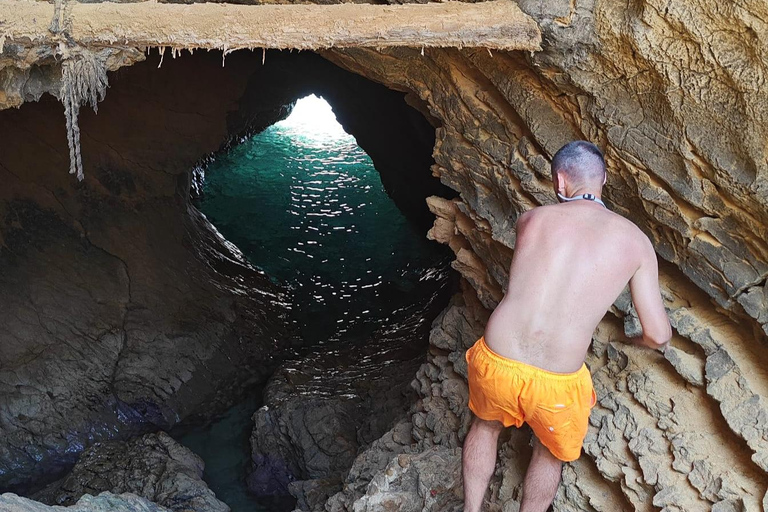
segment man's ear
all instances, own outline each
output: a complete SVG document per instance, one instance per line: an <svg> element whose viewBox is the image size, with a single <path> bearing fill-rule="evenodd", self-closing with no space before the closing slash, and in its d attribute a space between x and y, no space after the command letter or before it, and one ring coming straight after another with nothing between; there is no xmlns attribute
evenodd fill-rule
<svg viewBox="0 0 768 512"><path fill-rule="evenodd" d="M566 189L566 181L564 176L562 172L558 173L557 174L557 191L562 194L564 194Z"/></svg>
<svg viewBox="0 0 768 512"><path fill-rule="evenodd" d="M607 181L607 170L606 172L605 170L604 175L603 185L605 185Z"/></svg>

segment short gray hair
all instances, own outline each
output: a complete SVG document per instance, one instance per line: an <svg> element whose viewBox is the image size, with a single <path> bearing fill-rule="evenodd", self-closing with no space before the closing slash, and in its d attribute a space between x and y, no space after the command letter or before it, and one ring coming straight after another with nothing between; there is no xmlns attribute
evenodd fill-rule
<svg viewBox="0 0 768 512"><path fill-rule="evenodd" d="M603 154L597 146L587 141L577 140L579 141L573 141L565 145L557 151L552 160L551 167L553 180L558 173L562 172L566 174L571 181L582 184L594 182L599 180L602 184L606 171L606 167Z"/></svg>

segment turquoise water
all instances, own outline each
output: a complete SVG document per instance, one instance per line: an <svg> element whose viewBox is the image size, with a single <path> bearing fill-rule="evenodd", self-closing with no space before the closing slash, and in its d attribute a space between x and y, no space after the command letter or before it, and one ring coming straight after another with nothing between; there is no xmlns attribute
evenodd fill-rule
<svg viewBox="0 0 768 512"><path fill-rule="evenodd" d="M306 346L331 348L368 342L371 336L380 338L390 332L422 332L448 297L448 251L414 228L388 197L370 158L335 121L328 105L316 99L299 102L290 117L219 155L204 169L205 180L198 206L228 240L237 245L254 265L291 290L293 314ZM215 494L236 512L292 510L291 503L258 500L248 494L244 481L250 459L248 439L252 425L250 417L261 404L259 390L211 425L186 430L176 437L203 458L206 464L204 477ZM394 350L399 340L409 343L407 336L397 336L387 349Z"/></svg>
<svg viewBox="0 0 768 512"><path fill-rule="evenodd" d="M206 169L201 209L225 237L237 245L253 263L277 281L288 285L292 291L294 308L305 342L310 344L364 337L382 323L393 320L390 313L433 293L434 285L429 282L431 269L445 264L445 247L425 239L426 233L417 231L387 196L371 159L338 124L321 125L313 121L329 112L302 120L302 99L292 115L216 158Z"/></svg>

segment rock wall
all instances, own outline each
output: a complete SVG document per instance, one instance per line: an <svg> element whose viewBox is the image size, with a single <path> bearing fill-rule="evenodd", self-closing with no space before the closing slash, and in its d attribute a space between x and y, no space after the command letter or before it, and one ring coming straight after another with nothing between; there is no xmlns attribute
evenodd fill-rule
<svg viewBox="0 0 768 512"><path fill-rule="evenodd" d="M207 417L229 404L251 382L265 379L276 364L275 357L290 346L287 296L243 258L188 201L189 170L201 156L218 148L233 129L227 118L246 88L248 75L235 59L226 70L214 56L201 56L196 67L168 64L161 70L146 64L120 71L98 113L82 111L80 125L87 176L82 184L67 173L69 159L61 104L49 97L0 114L0 169L4 185L0 194L0 278L1 286L0 374L0 490L52 478L75 461L79 452L92 442L167 427L194 417ZM199 73L206 73L209 80L193 89L189 87Z"/></svg>
<svg viewBox="0 0 768 512"><path fill-rule="evenodd" d="M230 508L216 497L203 480L204 463L201 458L185 447L177 443L167 433L148 434L126 441L110 441L95 444L82 453L72 471L64 478L32 496L35 500L51 505L74 506L85 494L95 496L107 491L116 494L134 494L175 512L229 512Z"/></svg>
<svg viewBox="0 0 768 512"><path fill-rule="evenodd" d="M327 504L334 510L373 510L389 499L403 510L444 510L459 503L457 453L468 424L462 353L481 332L488 314L502 296L515 239L514 223L523 210L552 201L548 160L563 143L576 138L592 140L604 149L610 170L604 198L611 208L636 222L653 241L661 260L660 280L676 336L666 356L625 345L621 340L638 328L627 296L622 297L598 328L589 360L599 397L582 458L566 467L555 510L756 510L767 505L766 363L768 244L766 53L768 6L757 0L726 3L712 1L518 0L518 4L541 25L544 50L528 54L469 49L348 49L323 52L326 59L402 93L436 126L433 173L461 195L456 199L429 202L437 218L431 235L456 251L454 267L464 278L463 293L435 326L427 363L418 372L415 385L420 397L410 421L402 422L358 458L341 493ZM86 322L106 322L96 339L120 355L121 337L111 334L127 314L147 315L154 310L127 307L163 295L148 285L161 276L132 277L153 251L152 237L128 237L137 247L113 259L115 241L131 232L114 206L139 212L139 223L150 225L169 211L160 205L174 202L178 170L185 159L145 162L144 125L162 131L151 117L128 125L102 122L109 101L117 108L132 96L151 104L161 75L149 74L121 94L111 89L100 115L85 121L84 152L101 158L92 171L93 186L79 192L67 181L62 127L46 129L57 105L48 100L4 117L2 170L15 185L4 192L6 258L24 252L6 275L9 311L31 311L14 320L20 333L36 324L37 307L24 307L16 302L51 297L61 312L39 336L50 336L51 325L60 325L76 292L46 294L42 283L29 294L27 284L44 269L68 260L71 283L99 267L107 274L94 285L70 288L88 299ZM55 391L40 390L18 375L27 364L76 365L60 353L11 349L19 344L3 342L7 389L0 396L15 397L2 407L11 432L27 428L30 404L50 404ZM494 509L514 510L528 451L525 432L513 432L504 443L490 498ZM197 101L181 89L167 115L184 121L172 137L190 142L189 154L204 154L212 146L187 129L207 107L191 112L186 108ZM10 103L37 97L48 86L38 75L9 73L4 80L25 80ZM32 161L9 165L8 148L28 159L47 152L60 170L53 180ZM88 212L65 224L20 200L31 196L64 219ZM67 243L41 243L68 223L75 224ZM156 180L161 184L151 205L136 199ZM244 87L240 80L222 81L210 96ZM228 130L220 114L211 114L220 140ZM31 440L19 433L7 450L30 446ZM135 159L128 174L98 169L129 165L127 158ZM75 389L71 396L90 396L90 389ZM82 232L93 244L76 245ZM89 201L95 189L101 194L101 201ZM179 232L159 225L156 233ZM96 368L114 367L114 357ZM239 65L232 55L225 70ZM138 368L152 360L135 358ZM164 305L154 313L167 318ZM41 408L36 417L53 414ZM79 402L71 410L88 410Z"/></svg>
<svg viewBox="0 0 768 512"><path fill-rule="evenodd" d="M591 2L518 2L541 25L544 37L543 51L528 55L471 49L386 50L349 49L323 53L330 60L390 87L415 93L438 123L433 172L461 195L453 201L433 199L429 203L437 218L430 236L449 245L457 255L453 265L465 280L462 302L446 313L462 320L451 331L436 323L428 362L420 371L415 384L422 398L412 419L413 451L451 450L460 445L468 425L463 353L481 332L488 314L502 298L514 245L516 219L525 209L553 202L548 160L565 141L588 138L604 149L610 171L604 197L610 208L633 220L650 236L660 256L660 281L675 334L667 357L622 343L639 328L627 294L621 297L596 331L589 360L599 398L581 459L567 466L554 510L758 510L766 504L766 332L768 172L764 142L768 131L765 82L768 9L762 2L743 2L728 6L706 1L622 3L598 0ZM353 470L344 492L330 501L341 510L376 510L371 503L408 494L416 504L425 491L395 466L361 475ZM514 510L529 452L526 436L516 433L503 446L490 497L493 509ZM400 510L419 510L414 503ZM443 510L427 501L429 510Z"/></svg>
<svg viewBox="0 0 768 512"><path fill-rule="evenodd" d="M7 180L0 194L0 278L3 327L0 331L0 490L23 490L32 481L39 485L70 467L84 448L96 441L170 428L178 422L209 418L236 399L245 387L265 380L287 353L296 356L300 342L290 331L290 298L247 262L190 203L191 170L207 155L286 116L296 99L313 92L327 96L341 121L373 158L388 191L411 219L424 227L429 212L422 197L449 190L429 175L434 128L396 92L336 67L315 54L239 52L226 57L218 52L179 56L156 56L110 75L110 89L97 114L83 108L79 122L86 181L79 183L68 173L69 154L62 106L50 96L22 93L15 100L40 99L0 113L0 171ZM55 91L57 68L50 55L42 54L40 62L23 69L13 91ZM141 52L121 52L141 61Z"/></svg>

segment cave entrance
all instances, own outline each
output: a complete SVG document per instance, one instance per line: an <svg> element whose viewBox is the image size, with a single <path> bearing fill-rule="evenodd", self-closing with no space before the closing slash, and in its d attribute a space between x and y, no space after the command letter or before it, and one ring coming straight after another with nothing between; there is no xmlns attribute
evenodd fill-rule
<svg viewBox="0 0 768 512"><path fill-rule="evenodd" d="M446 285L449 254L443 246L427 240L423 226L409 221L388 196L372 159L338 122L329 103L312 94L297 100L289 116L221 153L205 166L203 192L198 202L199 208L227 238L241 249L249 260L277 282L290 287L294 313L305 345L318 345L341 341L362 343L376 330L413 319L416 310L427 306Z"/></svg>
<svg viewBox="0 0 768 512"><path fill-rule="evenodd" d="M233 118L247 127L196 170L196 205L218 230L281 288L288 288L292 313L301 341L297 356L281 364L262 393L258 391L215 423L186 433L177 438L206 461L206 480L213 490L237 512L264 505L270 510L294 510L297 490L289 491L290 482L322 480L324 492L334 492L357 453L406 415L415 398L410 383L424 359L431 322L446 305L453 291L449 249L425 238L432 219L424 202L428 195L454 196L430 173L436 126L402 94L346 71L313 53L267 52L265 65L259 61ZM235 65L252 54L228 56ZM247 473L247 490L242 485Z"/></svg>
<svg viewBox="0 0 768 512"><path fill-rule="evenodd" d="M8 314L0 334L0 380L3 384L0 438L0 488L36 488L61 477L83 451L97 441L121 440L152 430L169 430L180 423L214 419L256 382L262 382L295 348L286 328L283 292L241 259L189 202L190 170L200 156L271 125L284 116L286 105L314 90L331 102L339 120L376 164L387 193L410 221L429 220L423 198L440 194L429 173L435 130L419 109L403 103L403 92L377 90L362 77L348 78L316 54L280 58L273 52L231 51L241 49L419 48L477 46L496 49L537 49L540 39L535 23L510 2L416 6L275 6L147 3L131 4L62 2L24 4L1 1L0 16L14 28L4 36L3 84L0 108L24 107L2 113L0 128L6 151L0 152L0 168L5 184L0 204L4 219L2 273ZM388 425L369 425L363 433L351 422L345 428L345 446L319 475L299 460L295 476L309 480L329 474L338 479L362 443L371 443ZM364 354L370 364L348 379L350 386L366 377L375 382L376 361ZM79 108L105 91L107 70L119 70L109 74L109 91L96 113ZM371 405L360 401L352 404L370 418ZM217 50L178 58L179 50ZM392 330L380 334L383 341L404 337ZM171 48L164 56L143 54L153 48ZM401 367L406 387L415 372ZM82 181L71 179L66 169L76 170ZM351 418L341 407L334 419ZM388 396L398 398L400 391L389 387ZM66 500L76 495L66 486ZM417 326L403 325L413 335Z"/></svg>

